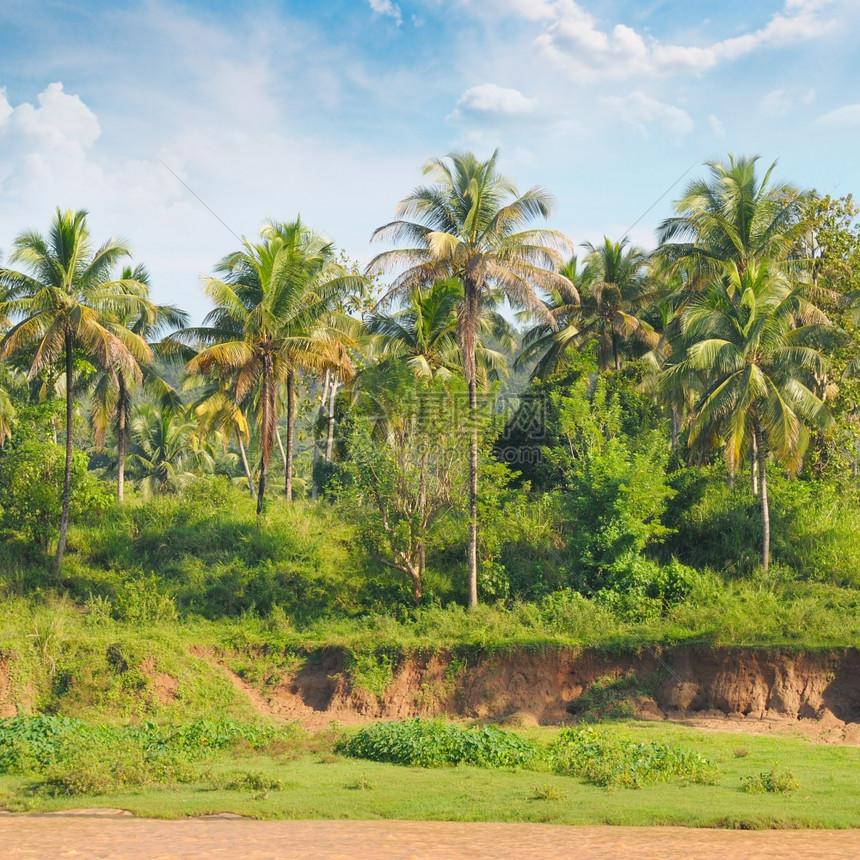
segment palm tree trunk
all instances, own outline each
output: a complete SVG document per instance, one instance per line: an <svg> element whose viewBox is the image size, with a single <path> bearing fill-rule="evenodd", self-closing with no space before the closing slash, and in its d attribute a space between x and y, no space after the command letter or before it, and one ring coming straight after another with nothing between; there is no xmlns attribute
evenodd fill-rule
<svg viewBox="0 0 860 860"><path fill-rule="evenodd" d="M765 453L760 423L756 417L754 430L757 454L759 479L759 484L762 514L762 568L768 571L770 550L770 522L767 490Z"/></svg>
<svg viewBox="0 0 860 860"><path fill-rule="evenodd" d="M117 500L120 505L124 503L125 464L126 452L126 440L128 409L127 398L127 391L122 372L117 375L119 389L118 393L117 414L117 453L118 457Z"/></svg>
<svg viewBox="0 0 860 860"><path fill-rule="evenodd" d="M275 429L275 438L278 444L279 449L281 456L284 469L286 474L287 465L287 461L286 454L280 432L276 422Z"/></svg>
<svg viewBox="0 0 860 860"><path fill-rule="evenodd" d="M671 450L674 451L678 448L680 437L680 420L677 408L673 405L671 408Z"/></svg>
<svg viewBox="0 0 860 860"><path fill-rule="evenodd" d="M261 405L262 409L260 430L261 452L260 474L257 498L256 513L258 518L261 516L265 494L267 471L273 435L272 394L270 390L272 381L271 376L270 358L267 354L263 360L261 394Z"/></svg>
<svg viewBox="0 0 860 860"><path fill-rule="evenodd" d="M73 425L73 344L71 332L66 331L64 338L66 373L66 430L65 463L63 497L58 544L53 566L53 575L56 580L59 576L66 544L69 519L73 447L72 443Z"/></svg>
<svg viewBox="0 0 860 860"><path fill-rule="evenodd" d="M467 280L465 284L467 307L462 344L464 356L464 367L468 388L470 420L469 493L469 533L467 551L468 577L468 607L473 608L478 605L477 582L477 504L478 478L478 427L475 340L478 317L478 286Z"/></svg>
<svg viewBox="0 0 860 860"><path fill-rule="evenodd" d="M335 421L335 404L336 396L339 385L336 377L332 382L329 396L327 434L325 454L325 462L329 464L332 460Z"/></svg>
<svg viewBox="0 0 860 860"><path fill-rule="evenodd" d="M293 479L294 439L295 410L294 403L294 374L291 369L287 375L286 385L287 393L287 429L285 479L285 494L287 501L292 501Z"/></svg>
<svg viewBox="0 0 860 860"><path fill-rule="evenodd" d="M320 457L320 446L321 442L320 437L319 430L323 415L327 415L327 406L329 382L331 375L331 370L326 368L324 382L317 419L314 428L314 438L311 499L316 500L319 490L316 477L317 473L316 467Z"/></svg>
<svg viewBox="0 0 860 860"><path fill-rule="evenodd" d="M237 430L237 438L240 455L249 489L252 496L256 501L256 496L254 484L250 469L244 444L240 433Z"/></svg>
<svg viewBox="0 0 860 860"><path fill-rule="evenodd" d="M751 470L751 485L753 496L759 495L758 455L758 441L755 432L752 439L750 464Z"/></svg>

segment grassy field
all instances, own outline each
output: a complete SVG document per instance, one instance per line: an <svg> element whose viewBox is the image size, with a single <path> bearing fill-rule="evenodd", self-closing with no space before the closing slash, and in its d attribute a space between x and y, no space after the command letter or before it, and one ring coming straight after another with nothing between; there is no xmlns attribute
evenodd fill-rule
<svg viewBox="0 0 860 860"><path fill-rule="evenodd" d="M257 750L241 742L194 763L190 781L164 787L114 790L104 794L67 794L46 788L44 775L0 775L0 805L11 811L49 811L85 807L125 808L137 815L170 818L227 811L257 818L320 818L527 822L566 824L673 825L739 828L860 828L860 748L815 745L801 738L749 736L708 732L675 725L623 721L600 725L600 731L610 736L621 735L641 742L680 745L704 755L717 767L713 785L678 780L632 789L607 789L547 770L487 769L469 766L429 768L406 767L346 757L334 752L336 742L347 730L334 729L312 736L290 727L284 738ZM790 771L800 786L786 793L743 791L744 779L769 772L778 761L780 772ZM519 731L520 736L547 745L557 739L559 729L536 728Z"/></svg>

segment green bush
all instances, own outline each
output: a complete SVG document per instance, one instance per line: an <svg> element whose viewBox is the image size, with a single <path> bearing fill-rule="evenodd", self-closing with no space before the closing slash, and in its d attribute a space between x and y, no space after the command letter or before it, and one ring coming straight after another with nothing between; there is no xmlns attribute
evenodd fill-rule
<svg viewBox="0 0 860 860"><path fill-rule="evenodd" d="M715 769L712 763L694 751L680 747L654 743L646 744L635 742L620 736L603 734L589 728L564 729L559 738L550 748L556 772L580 777L593 784L608 787L640 788L649 784L678 778L706 782L714 779Z"/></svg>
<svg viewBox="0 0 860 860"><path fill-rule="evenodd" d="M467 728L446 722L417 720L383 723L366 727L339 742L335 751L354 757L409 766L432 767L463 764L489 768L534 766L540 761L543 754L541 746L492 726L478 726Z"/></svg>
<svg viewBox="0 0 860 860"><path fill-rule="evenodd" d="M753 793L790 793L796 791L800 786L799 782L791 771L781 770L775 762L770 770L741 778L743 791Z"/></svg>

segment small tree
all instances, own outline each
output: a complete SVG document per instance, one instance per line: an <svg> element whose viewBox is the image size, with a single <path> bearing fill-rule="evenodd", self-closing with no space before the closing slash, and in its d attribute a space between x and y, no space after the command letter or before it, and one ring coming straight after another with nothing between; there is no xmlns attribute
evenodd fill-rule
<svg viewBox="0 0 860 860"><path fill-rule="evenodd" d="M348 471L353 498L362 508L365 541L376 561L403 574L409 582L414 603L419 604L423 595L426 548L432 534L450 514L461 509L467 490L469 439L465 413L466 399L462 384L438 378L424 385L416 381L406 364L397 363L365 372L361 400L351 415L347 439Z"/></svg>

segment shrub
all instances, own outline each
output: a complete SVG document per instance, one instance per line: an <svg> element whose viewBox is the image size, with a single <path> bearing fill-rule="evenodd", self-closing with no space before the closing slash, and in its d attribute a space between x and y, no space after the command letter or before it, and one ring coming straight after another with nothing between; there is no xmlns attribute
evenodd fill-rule
<svg viewBox="0 0 860 860"><path fill-rule="evenodd" d="M742 784L741 789L746 792L755 793L790 793L795 791L799 788L800 784L791 771L780 770L778 764L774 763L770 770L759 774L741 777Z"/></svg>
<svg viewBox="0 0 860 860"><path fill-rule="evenodd" d="M445 722L417 720L383 723L366 727L338 743L336 751L353 757L408 766L435 767L464 764L489 768L534 766L542 759L542 749L539 745L492 726L463 727Z"/></svg>
<svg viewBox="0 0 860 860"><path fill-rule="evenodd" d="M691 779L698 782L712 781L715 774L714 766L697 752L680 747L655 743L643 744L622 737L603 734L589 728L563 730L559 738L551 747L554 767L558 773L580 777L593 784L608 787L640 788L645 785L677 778Z"/></svg>

